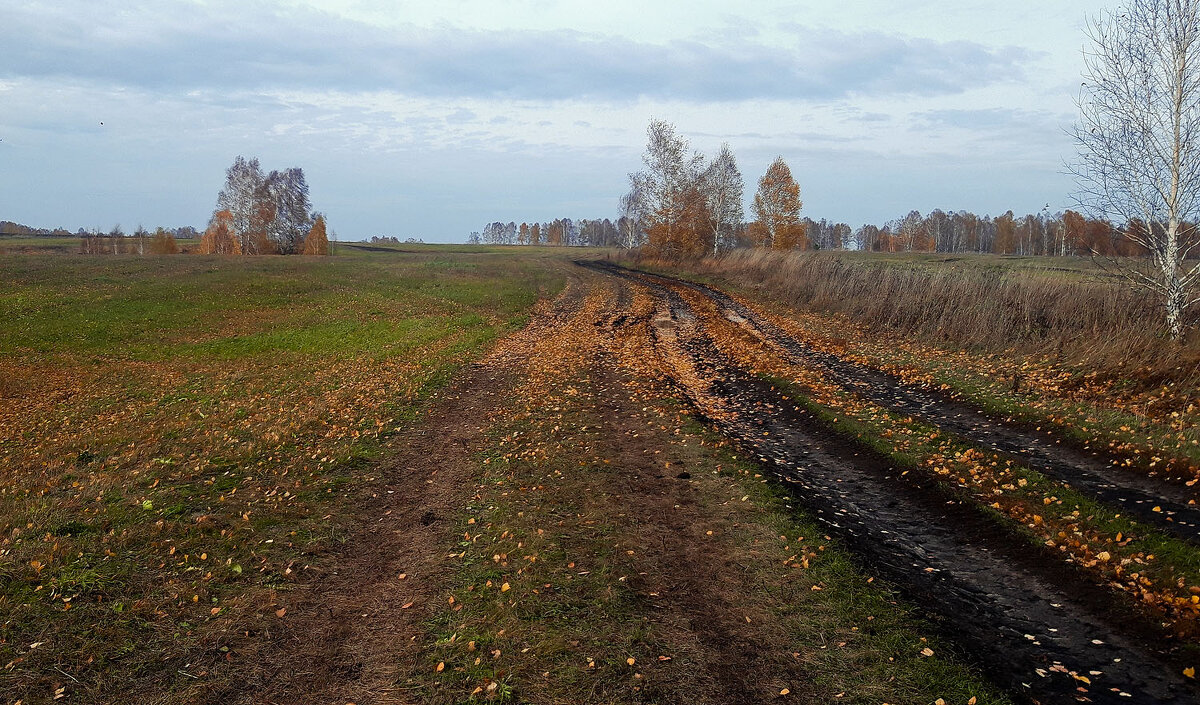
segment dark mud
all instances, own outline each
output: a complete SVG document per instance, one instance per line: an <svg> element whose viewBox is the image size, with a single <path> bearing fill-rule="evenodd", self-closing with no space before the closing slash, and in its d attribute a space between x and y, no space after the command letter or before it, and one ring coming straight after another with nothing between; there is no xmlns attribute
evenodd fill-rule
<svg viewBox="0 0 1200 705"><path fill-rule="evenodd" d="M1182 676L1160 632L1111 591L1093 584L1073 567L1017 535L973 505L957 502L939 482L916 473L900 474L885 458L823 426L759 377L740 369L722 356L705 331L703 322L668 282L602 266L604 270L648 288L659 302L661 325L653 329L661 344L682 352L707 382L703 389L675 380L689 395L719 398L734 414L716 422L723 432L754 453L774 474L790 485L796 497L872 570L893 584L981 665L987 675L1019 697L1033 702L1200 703L1200 692ZM901 384L896 384L899 403L915 403Z"/></svg>
<svg viewBox="0 0 1200 705"><path fill-rule="evenodd" d="M1085 452L1056 440L1051 432L1039 432L1024 425L995 417L964 402L902 380L890 374L813 349L718 290L702 285L652 274L648 279L689 288L713 300L722 310L743 320L760 338L782 350L792 362L815 365L833 382L883 407L918 418L984 450L991 451L1063 483L1143 523L1195 545L1200 545L1200 506L1188 502L1200 499L1200 492L1136 472L1121 470L1100 452Z"/></svg>

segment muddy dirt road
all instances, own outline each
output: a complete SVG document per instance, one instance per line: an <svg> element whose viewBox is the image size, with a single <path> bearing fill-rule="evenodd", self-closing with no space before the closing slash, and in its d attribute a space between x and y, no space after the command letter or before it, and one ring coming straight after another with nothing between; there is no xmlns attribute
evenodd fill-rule
<svg viewBox="0 0 1200 705"><path fill-rule="evenodd" d="M880 405L917 416L963 439L1020 458L1021 462L1190 542L1199 540L1200 515L1184 490L1112 469L1105 460L1060 446L1053 439L994 419L957 401L935 395L878 372L813 350L719 291L667 278L628 271L600 263L581 263L653 296L656 310L649 320L626 316L614 322L619 326L645 326L654 339L665 370L681 391L727 435L755 453L774 474L794 486L795 495L874 571L896 585L949 635L974 653L988 674L1015 694L1042 702L1197 702L1197 690L1186 679L1152 623L1135 614L1132 606L1050 552L1032 547L996 520L918 473L901 474L883 457L825 427L765 380L724 356L710 335L714 322L689 302L689 291L707 298L730 320L745 326L793 362L815 365L831 380Z"/></svg>
<svg viewBox="0 0 1200 705"><path fill-rule="evenodd" d="M1200 520L1188 489L1112 468L1108 459L1061 445L1052 436L990 417L966 404L815 349L772 317L713 288L593 261L581 261L565 293L460 379L430 411L383 472L387 486L365 506L362 528L327 579L286 603L287 625L263 648L234 693L216 693L212 702L446 703L498 699L512 686L522 702L696 703L833 702L846 693L853 702L932 702L945 691L897 681L891 660L922 654L925 638L852 652L875 618L893 606L844 622L805 622L853 592L880 577L959 648L945 651L951 661L966 653L987 679L1021 703L1200 703L1200 689L1184 675L1190 647L1131 596L1020 530L1022 526L932 473L908 467L819 417L795 395L730 345L733 330L788 370L802 367L836 389L899 415L916 417L946 436L1023 464L1099 503L1118 508L1185 545L1200 541ZM801 521L790 499L804 507L805 531L766 528L750 494L772 492L782 517ZM814 533L849 567L854 576L822 589L808 569L820 567ZM680 444L682 406L714 430ZM715 443L744 465L736 486L711 453ZM975 680L971 690L988 702L1003 701L994 685ZM779 479L768 491L760 474ZM621 652L600 658L615 643Z"/></svg>

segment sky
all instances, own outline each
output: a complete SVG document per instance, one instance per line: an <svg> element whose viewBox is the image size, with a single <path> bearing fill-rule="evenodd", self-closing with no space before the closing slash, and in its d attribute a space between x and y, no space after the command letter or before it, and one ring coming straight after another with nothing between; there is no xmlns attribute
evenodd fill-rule
<svg viewBox="0 0 1200 705"><path fill-rule="evenodd" d="M1114 3L1073 0L946 1L826 0L801 2L480 0L385 2L374 0L158 0L0 0L0 218L39 227L205 227L229 166L237 155L257 156L265 169L304 168L313 203L342 241L384 235L456 243L488 222L617 217L618 200L641 163L649 120L667 120L701 153L715 155L723 142L731 145L746 183L747 204L769 162L782 155L802 188L803 215L859 225L942 208L988 214L1054 212L1071 206L1074 185L1063 164L1075 156L1071 137L1082 70L1086 20Z"/></svg>

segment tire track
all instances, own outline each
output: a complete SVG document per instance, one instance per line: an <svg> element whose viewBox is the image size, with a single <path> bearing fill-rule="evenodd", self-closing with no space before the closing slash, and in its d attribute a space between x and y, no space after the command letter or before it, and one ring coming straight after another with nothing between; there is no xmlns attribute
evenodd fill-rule
<svg viewBox="0 0 1200 705"><path fill-rule="evenodd" d="M672 287L685 287L708 298L732 319L781 352L789 362L816 366L832 381L847 390L888 409L917 417L971 444L1035 470L1170 535L1195 545L1200 545L1200 503L1200 493L1144 475L1123 471L1106 461L1100 453L1088 453L1057 443L1049 431L1044 438L1014 423L998 419L966 403L903 381L892 375L812 348L715 288L664 276L629 272L641 281Z"/></svg>
<svg viewBox="0 0 1200 705"><path fill-rule="evenodd" d="M976 658L994 680L1033 702L1198 702L1196 689L1177 674L1153 631L1115 602L1111 592L1092 585L1070 566L1017 539L971 505L958 503L937 483L912 473L902 477L884 458L842 438L812 420L767 383L724 359L704 329L703 321L670 285L629 273L608 270L648 288L658 300L659 314L648 324L665 358L681 355L692 370L673 379L703 411L715 397L722 405L715 423L791 485L798 499L873 569L896 586Z"/></svg>

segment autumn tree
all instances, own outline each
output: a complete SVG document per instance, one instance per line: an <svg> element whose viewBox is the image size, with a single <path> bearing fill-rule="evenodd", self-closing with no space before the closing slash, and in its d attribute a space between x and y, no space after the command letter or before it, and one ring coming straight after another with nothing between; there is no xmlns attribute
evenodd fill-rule
<svg viewBox="0 0 1200 705"><path fill-rule="evenodd" d="M1092 49L1086 55L1085 82L1079 100L1080 118L1074 133L1080 159L1072 168L1080 187L1079 201L1095 215L1116 223L1141 222L1144 227L1127 229L1126 236L1149 254L1147 260L1109 260L1128 282L1154 299L1164 312L1167 330L1175 341L1184 337L1189 310L1200 301L1200 263L1187 261L1200 244L1195 224L1200 217L1200 0L1129 0L1125 7L1100 16L1088 26Z"/></svg>
<svg viewBox="0 0 1200 705"><path fill-rule="evenodd" d="M238 234L240 251L247 254L265 254L272 253L293 254L301 251L304 238L312 225L311 204L309 200L309 189L302 169L296 167L264 173L257 158L247 159L239 155L226 172L226 181L217 198L216 212L225 211L230 214L232 231Z"/></svg>
<svg viewBox="0 0 1200 705"><path fill-rule="evenodd" d="M1015 219L1014 213L1010 210L995 219L995 237L993 243L993 251L998 254L1015 254L1017 246L1017 239Z"/></svg>
<svg viewBox="0 0 1200 705"><path fill-rule="evenodd" d="M329 244L326 232L326 223L323 215L317 214L314 219L311 227L303 242L303 254L311 256L324 256L329 255Z"/></svg>
<svg viewBox="0 0 1200 705"><path fill-rule="evenodd" d="M239 244L243 252L253 252L254 248L250 240L254 231L254 220L259 213L266 177L257 158L246 159L239 154L226 172L226 181L218 195L215 210L229 212L232 230L239 234Z"/></svg>
<svg viewBox="0 0 1200 705"><path fill-rule="evenodd" d="M243 248L243 253L257 255L278 254L279 250L277 245L271 238L271 230L275 215L274 205L266 199L257 199L255 205L254 212L249 222L250 231L239 238Z"/></svg>
<svg viewBox="0 0 1200 705"><path fill-rule="evenodd" d="M704 254L712 249L707 228L701 233L694 226L699 213L707 210L700 186L700 177L704 162L702 155L691 153L687 140L676 134L674 126L664 121L652 120L647 129L647 145L642 159L645 169L630 175L631 193L637 192L644 205L646 232L649 246L660 255L674 257Z"/></svg>
<svg viewBox="0 0 1200 705"><path fill-rule="evenodd" d="M235 255L242 254L241 243L233 224L233 214L227 210L222 210L215 213L206 231L200 241L198 250L200 254L210 254Z"/></svg>
<svg viewBox="0 0 1200 705"><path fill-rule="evenodd" d="M758 182L758 189L753 202L753 209L756 219L753 238L758 245L778 249L807 248L807 240L800 217L801 204L799 187L783 157L777 157Z"/></svg>
<svg viewBox="0 0 1200 705"><path fill-rule="evenodd" d="M150 242L149 249L151 254L162 255L178 253L178 245L175 237L160 226L156 230Z"/></svg>

